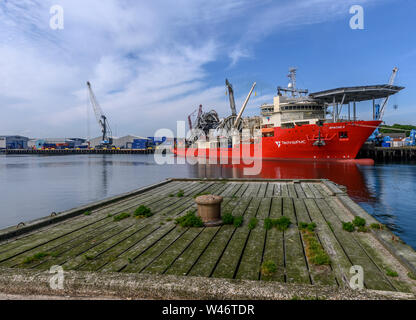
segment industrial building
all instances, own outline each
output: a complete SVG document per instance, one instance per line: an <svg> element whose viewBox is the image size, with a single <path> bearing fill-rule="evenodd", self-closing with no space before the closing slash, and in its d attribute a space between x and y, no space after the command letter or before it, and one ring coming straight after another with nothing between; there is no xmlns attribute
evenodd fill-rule
<svg viewBox="0 0 416 320"><path fill-rule="evenodd" d="M26 149L28 146L29 137L17 136L0 136L0 149Z"/></svg>

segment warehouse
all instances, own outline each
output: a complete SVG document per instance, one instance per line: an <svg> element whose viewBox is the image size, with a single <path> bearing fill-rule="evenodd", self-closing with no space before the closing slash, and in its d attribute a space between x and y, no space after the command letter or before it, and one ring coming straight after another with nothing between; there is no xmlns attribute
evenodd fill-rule
<svg viewBox="0 0 416 320"><path fill-rule="evenodd" d="M28 142L29 138L21 136L0 136L0 149L27 149L28 145Z"/></svg>

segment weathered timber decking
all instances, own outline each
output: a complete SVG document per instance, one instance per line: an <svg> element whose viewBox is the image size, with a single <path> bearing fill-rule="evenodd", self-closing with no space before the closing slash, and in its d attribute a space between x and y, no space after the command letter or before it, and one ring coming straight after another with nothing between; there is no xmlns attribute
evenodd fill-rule
<svg viewBox="0 0 416 320"><path fill-rule="evenodd" d="M412 249L397 239L387 230L373 230L350 233L342 229L342 221L352 221L355 215L365 217L368 225L376 221L357 205L340 189L328 180L220 180L174 179L164 183L102 202L74 210L27 224L20 229L26 230L16 235L16 226L0 232L0 268L43 270L47 272L52 265L60 265L66 270L102 272L113 272L251 280L274 281L284 283L347 287L351 276L349 272L352 265L361 265L364 270L364 284L367 289L416 293L416 281L411 279L416 269L416 254ZM236 228L230 225L208 228L185 228L175 225L175 219L196 206L193 197L201 193L223 195L222 211L244 216L243 226ZM317 239L331 258L330 266L317 266L311 263L305 253L305 242L298 228L298 222L315 222ZM293 225L285 231L278 231L275 227L267 231L264 227L264 219L289 217ZM148 218L135 218L132 213L139 205L147 205L155 214ZM274 261L278 271L265 277L260 270L264 261ZM131 217L115 222L113 216L124 212L130 213ZM258 226L251 230L247 227L252 216L258 218ZM388 276L389 271L398 272L396 277ZM176 196L179 190L184 190L184 197ZM89 216L82 213L88 210L92 211Z"/></svg>

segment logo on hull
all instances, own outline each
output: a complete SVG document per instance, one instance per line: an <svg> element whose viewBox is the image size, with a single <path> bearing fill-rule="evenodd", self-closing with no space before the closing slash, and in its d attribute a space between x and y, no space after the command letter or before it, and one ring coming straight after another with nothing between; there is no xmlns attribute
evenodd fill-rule
<svg viewBox="0 0 416 320"><path fill-rule="evenodd" d="M280 148L282 144L287 145L291 145L306 144L306 141L304 140L297 140L295 141L275 141L275 142L279 149Z"/></svg>

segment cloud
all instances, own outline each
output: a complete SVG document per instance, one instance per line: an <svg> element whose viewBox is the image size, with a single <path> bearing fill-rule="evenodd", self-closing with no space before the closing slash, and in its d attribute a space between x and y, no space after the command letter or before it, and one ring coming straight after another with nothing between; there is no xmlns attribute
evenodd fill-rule
<svg viewBox="0 0 416 320"><path fill-rule="evenodd" d="M174 128L177 120L182 120L201 103L208 110L215 107L223 115L229 114L228 99L224 95L223 79L219 83L210 72L210 64L226 61L233 69L241 59L251 57L254 53L253 46L267 35L295 26L326 21L352 1L312 0L272 1L230 0L225 2L218 0L135 1L131 0L22 0L18 1L0 1L0 75L2 82L0 89L0 103L2 114L0 121L0 134L15 134L24 133L33 136L85 136L87 132L86 126L88 105L86 81L91 81L96 96L113 127L117 127L118 135L130 133L142 135L151 134L157 129L163 127ZM64 8L65 30L52 30L49 26L49 8L56 3ZM99 127L91 122L91 135L99 134ZM242 103L247 93L238 91L237 101ZM250 103L247 110L252 109L260 97L255 97Z"/></svg>

